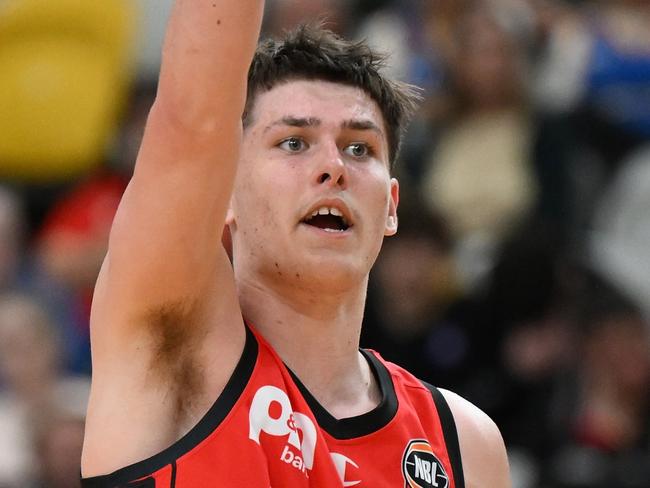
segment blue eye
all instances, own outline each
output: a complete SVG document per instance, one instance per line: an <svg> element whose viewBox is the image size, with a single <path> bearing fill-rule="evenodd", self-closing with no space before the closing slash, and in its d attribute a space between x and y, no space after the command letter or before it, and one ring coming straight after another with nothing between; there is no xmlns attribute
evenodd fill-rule
<svg viewBox="0 0 650 488"><path fill-rule="evenodd" d="M363 158L369 156L371 152L370 148L367 144L363 143L354 143L349 145L344 149L344 153L358 159Z"/></svg>
<svg viewBox="0 0 650 488"><path fill-rule="evenodd" d="M296 153L301 152L307 149L307 143L303 140L297 137L289 137L281 142L278 147L288 152L292 153Z"/></svg>

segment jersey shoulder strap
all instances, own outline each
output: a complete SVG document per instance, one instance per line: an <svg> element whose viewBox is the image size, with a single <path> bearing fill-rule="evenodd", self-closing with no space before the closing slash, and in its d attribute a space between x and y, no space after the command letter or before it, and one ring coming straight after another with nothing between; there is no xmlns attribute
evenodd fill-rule
<svg viewBox="0 0 650 488"><path fill-rule="evenodd" d="M445 398L438 388L426 382L420 380L423 385L431 392L441 423L443 434L451 465L456 488L465 488L462 461L456 425L452 412Z"/></svg>

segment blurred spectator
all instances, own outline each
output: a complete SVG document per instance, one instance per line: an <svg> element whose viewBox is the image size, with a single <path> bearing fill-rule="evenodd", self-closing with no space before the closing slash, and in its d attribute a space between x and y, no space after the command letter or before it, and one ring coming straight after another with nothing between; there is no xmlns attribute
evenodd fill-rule
<svg viewBox="0 0 650 488"><path fill-rule="evenodd" d="M28 403L34 405L39 405L49 396L49 390L60 370L60 344L54 328L46 314L45 310L30 297L26 295L11 294L0 297L0 333L1 337L0 374L5 388Z"/></svg>
<svg viewBox="0 0 650 488"><path fill-rule="evenodd" d="M431 157L422 187L424 197L430 206L440 212L450 224L453 234L459 245L459 263L465 284L471 287L489 270L496 246L530 215L537 201L539 188L532 159L534 121L527 106L523 73L523 51L518 39L504 27L495 12L484 6L464 13L456 27L456 47L450 66L452 97L451 110L444 123L445 127Z"/></svg>
<svg viewBox="0 0 650 488"><path fill-rule="evenodd" d="M78 373L90 373L89 322L90 308L95 281L107 250L109 231L119 202L127 182L120 176L105 172L90 178L75 188L51 209L39 234L36 245L39 265L49 281L50 291L42 290L51 312L60 326L63 335L68 369Z"/></svg>
<svg viewBox="0 0 650 488"><path fill-rule="evenodd" d="M449 97L447 91L449 80L449 67L455 43L454 32L458 20L468 8L471 2L467 0L446 0L431 2L424 0L406 0L401 2L391 2L382 8L375 11L359 26L355 36L367 40L372 47L390 56L386 73L396 78L413 84L422 89L424 97L421 108L414 119L404 141L401 160L397 170L401 180L419 181L422 171L423 161L437 137L438 124L449 110Z"/></svg>
<svg viewBox="0 0 650 488"><path fill-rule="evenodd" d="M650 315L650 222L650 146L649 144L624 161L620 173L602 197L598 204L589 243L593 266L624 290L643 310L648 318Z"/></svg>
<svg viewBox="0 0 650 488"><path fill-rule="evenodd" d="M511 457L513 472L520 483L513 486L566 488L645 487L650 479L648 460L650 441L650 334L638 309L614 288L592 272L575 267L564 269L549 307L541 308L539 318L509 328L503 342L504 371L500 385L492 388L492 395L507 394L494 414L502 429ZM540 289L554 289L542 281ZM508 310L507 301L496 310Z"/></svg>
<svg viewBox="0 0 650 488"><path fill-rule="evenodd" d="M546 111L567 113L573 111L585 93L585 79L590 47L590 40L585 23L584 12L564 0L531 1L536 11L539 52L533 80L533 92L536 103Z"/></svg>
<svg viewBox="0 0 650 488"><path fill-rule="evenodd" d="M80 486L80 480L81 458L84 434L84 417L65 417L53 412L46 418L46 423L37 434L37 453L41 474L33 488L71 488Z"/></svg>
<svg viewBox="0 0 650 488"><path fill-rule="evenodd" d="M81 457L83 444L85 413L89 391L89 381L81 379L76 381L69 381L61 383L58 397L47 417L38 422L34 439L36 461L39 468L39 477L33 488L72 488L80 486Z"/></svg>
<svg viewBox="0 0 650 488"><path fill-rule="evenodd" d="M78 381L62 376L61 342L44 309L28 295L6 294L0 297L0 441L0 450L0 486L25 487L37 476L39 464L36 459L33 442L36 427L41 419L47 418L53 407L73 398L69 393L69 385ZM88 380L81 380L84 385ZM81 409L85 408L82 402Z"/></svg>
<svg viewBox="0 0 650 488"><path fill-rule="evenodd" d="M573 354L574 339L571 326L566 317L565 281L571 277L575 271L562 263L552 236L533 225L504 242L496 257L494 267L481 289L473 295L470 332L475 345L472 356L476 366L464 390L468 398L480 405L495 419L509 445L536 445L545 434L536 427L536 419L546 416L547 396L557 374L561 374Z"/></svg>
<svg viewBox="0 0 650 488"><path fill-rule="evenodd" d="M444 68L448 61L453 41L450 37L453 26L468 3L466 0L445 0L434 2L429 2L422 0L406 0L402 2L393 2L374 12L360 25L356 33L358 37L365 39L376 49L390 55L387 73L395 78L415 84L424 89L427 96L432 96L440 89L445 75Z"/></svg>
<svg viewBox="0 0 650 488"><path fill-rule="evenodd" d="M564 10L564 15L558 15L549 30L547 46L541 66L537 88L540 103L550 109L576 112L581 136L596 153L610 170L617 167L620 160L642 143L650 139L650 24L650 3L636 0L587 1L581 16Z"/></svg>
<svg viewBox="0 0 650 488"><path fill-rule="evenodd" d="M55 205L47 217L38 239L39 252L44 268L48 274L59 282L71 288L86 288L94 285L101 263L106 252L110 227L120 199L127 183L120 176L104 173L95 176L82 183Z"/></svg>
<svg viewBox="0 0 650 488"><path fill-rule="evenodd" d="M564 488L647 487L650 480L650 415L650 330L636 307L616 290L597 276L592 276L584 288L578 321L582 336L573 374L560 375L550 411L548 438L551 442L546 451L549 455L543 473L544 481L550 485Z"/></svg>

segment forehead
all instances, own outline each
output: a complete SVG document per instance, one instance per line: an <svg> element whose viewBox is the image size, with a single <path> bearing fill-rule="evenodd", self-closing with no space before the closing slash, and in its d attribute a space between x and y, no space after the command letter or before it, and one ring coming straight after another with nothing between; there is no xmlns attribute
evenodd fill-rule
<svg viewBox="0 0 650 488"><path fill-rule="evenodd" d="M348 121L360 121L364 120L372 122L386 134L382 113L377 103L362 88L326 81L295 80L282 83L265 92L258 95L254 104L252 117L254 126L260 126L287 116L319 119L325 124L339 125Z"/></svg>

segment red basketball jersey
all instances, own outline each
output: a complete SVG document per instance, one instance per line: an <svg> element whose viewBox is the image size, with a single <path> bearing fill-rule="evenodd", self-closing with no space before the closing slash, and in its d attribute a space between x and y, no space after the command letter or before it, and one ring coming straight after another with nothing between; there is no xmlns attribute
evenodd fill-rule
<svg viewBox="0 0 650 488"><path fill-rule="evenodd" d="M461 460L455 424L449 407L438 390L423 383L401 368L385 361L374 352L363 351L380 385L383 400L374 410L356 417L337 420L324 409L286 366L267 342L248 328L246 344L241 358L225 389L207 413L191 431L169 448L150 458L107 475L81 480L84 488L148 487L155 488L247 487L274 488L339 488L343 487L374 488L464 488Z"/></svg>

